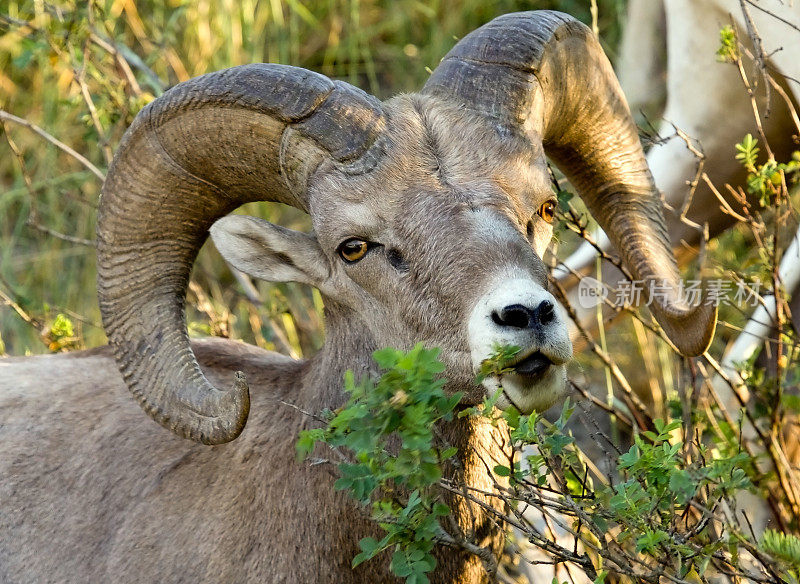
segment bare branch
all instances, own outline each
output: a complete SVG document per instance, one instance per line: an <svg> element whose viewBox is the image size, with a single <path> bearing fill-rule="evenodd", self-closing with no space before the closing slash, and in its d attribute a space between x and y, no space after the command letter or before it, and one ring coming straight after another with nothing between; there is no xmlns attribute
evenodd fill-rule
<svg viewBox="0 0 800 584"><path fill-rule="evenodd" d="M12 114L4 110L0 109L0 120L2 121L14 123L29 129L76 160L95 175L101 181L105 181L105 174L86 158L67 145L62 142L35 124Z"/></svg>

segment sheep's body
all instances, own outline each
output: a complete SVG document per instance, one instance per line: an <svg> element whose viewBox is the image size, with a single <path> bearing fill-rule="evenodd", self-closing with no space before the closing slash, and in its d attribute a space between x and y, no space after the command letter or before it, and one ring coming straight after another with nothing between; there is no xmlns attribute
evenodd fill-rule
<svg viewBox="0 0 800 584"><path fill-rule="evenodd" d="M373 199L360 206L359 218L371 217L402 233L407 258L424 257L424 272L412 263L406 276L376 277L374 263L364 265L368 295L358 297L363 311L354 311L332 300L326 303L326 344L310 361L297 361L240 343L216 340L192 346L213 383L229 388L238 369L244 373L252 393L251 417L244 432L232 443L210 447L180 439L150 422L129 395L109 349L66 355L0 360L0 378L15 390L2 392L2 476L7 477L0 492L0 566L9 582L111 581L116 582L304 582L368 584L393 581L387 562L373 561L351 570L361 537L382 533L345 493L334 491L334 467L296 463L295 443L300 430L314 424L311 416L344 404L343 380L346 369L362 374L373 370L372 351L395 343L410 348L418 340L441 348L452 391L463 391L474 405L484 394L475 384L469 354L462 343L469 309L497 272L516 268L531 288L543 290L545 270L528 241L505 221L496 221L491 231L485 228L489 213L481 203L506 204L495 184L472 182L472 189L455 198L450 190L435 191L439 178L423 170L434 155L452 184L469 184L468 169L480 176L509 175L508 162L489 142L474 152L434 151L446 119L466 135L486 139L488 124L467 112L455 118L452 107L431 98L401 96L384 105L393 114L392 141L383 145L391 156L370 173L347 178L360 181L357 192L405 192L417 187L422 194L378 203ZM509 457L498 449L505 439L500 430L474 420L461 419L444 427L445 439L461 451L462 469L449 478L487 492L496 487L489 470ZM489 578L476 555L440 546L434 582L445 584L480 584ZM503 530L475 505L447 498L463 533L473 542L499 554ZM313 216L322 236L346 223L350 206ZM281 260L295 269L306 268L301 249L281 251ZM332 172L324 194L334 193L340 177ZM516 185L547 179L537 174L520 176ZM425 272L452 276L421 283ZM254 261L268 262L266 248L258 248ZM482 254L463 254L465 239ZM535 388L546 393L551 385L545 376ZM559 336L536 341L544 351ZM543 229L537 240L546 244L550 234ZM315 282L330 294L331 283ZM451 274L471 274L468 281ZM458 306L458 320L448 316Z"/></svg>
<svg viewBox="0 0 800 584"><path fill-rule="evenodd" d="M563 315L549 291L542 257L551 239L555 205L544 150L568 173L601 224L617 239L629 268L641 278L657 280L672 291L650 307L670 337L687 355L703 352L714 332L715 309L687 306L678 300L679 276L664 228L661 208L627 106L597 39L586 26L561 13L533 12L502 16L464 38L433 73L421 94L402 95L382 103L349 86L301 69L265 64L238 67L197 78L171 89L139 114L123 140L105 182L98 217L98 296L116 367L106 351L0 362L0 377L10 389L3 395L0 512L0 572L9 582L130 581L375 583L391 580L385 562L349 569L360 538L376 529L344 494L334 492L331 467L296 464L294 444L298 431L312 422L309 415L343 404L342 378L348 368L358 375L370 372L372 351L380 347L410 348L417 342L441 348L448 391L464 391L462 405L473 405L498 388L500 376L489 375L476 387L475 375L497 345L521 347L520 354L506 362L497 404L527 412L546 409L565 392L566 363L573 354ZM318 288L325 302L327 343L312 360L300 363L227 341L189 345L182 308L192 263L210 228L216 247L235 267L264 280L302 282ZM449 479L486 493L496 487L490 469L508 461L502 428L465 417L440 428L446 441L459 449L460 464L442 470ZM475 501L445 496L458 525L444 524L453 539L499 552L502 530ZM256 200L282 201L310 212L314 232L299 233L242 215L224 216L239 205ZM439 546L434 583L477 584L488 578L474 554ZM193 445L157 429L126 398L125 385L154 420L179 435L215 447ZM486 494L487 505L500 505L499 498Z"/></svg>
<svg viewBox="0 0 800 584"><path fill-rule="evenodd" d="M0 477L1 513L0 580L5 584L83 582L335 583L392 581L385 562L374 561L350 570L360 537L377 534L366 513L344 493L333 490L334 474L324 467L296 463L294 442L300 429L309 425L309 418L286 403L318 411L320 406L337 407L344 399L335 382L317 395L303 389L312 362L300 362L237 342L213 339L192 343L203 369L215 383L228 383L236 370L243 370L251 382L253 417L239 439L226 445L207 447L178 438L147 420L129 395L108 348L70 354L0 360L0 378L17 382L0 393ZM439 582L480 582L486 579L477 558L455 553L447 555ZM495 447L487 428L459 435L467 441ZM482 464L469 468L473 485L492 488Z"/></svg>
<svg viewBox="0 0 800 584"><path fill-rule="evenodd" d="M726 192L724 185L746 185L746 171L735 157L735 147L748 132L760 141L760 163L767 159L751 102L736 66L717 61L721 27L734 23L740 42L753 50L740 0L630 0L628 7L628 19L622 39L617 73L633 113L645 112L650 122L663 118L661 134L672 138L652 146L646 158L655 182L672 210L665 214L668 234L679 262L685 264L694 258L704 231L696 226L707 224L709 236L716 237L736 223L736 218L724 211L717 197L702 178L695 186L700 161L692 148L703 152L702 170L735 210L739 204ZM800 1L758 0L744 3L763 43L768 70L795 104L800 104L800 60L796 59L800 41ZM766 82L745 56L747 78L754 88L762 126L777 161L786 163L797 146L792 137L800 132L782 96L772 87L767 101ZM568 291L568 298L584 327L591 331L597 326L595 306L584 306L578 295L576 272L584 275L594 271L597 254L595 247L585 242L554 272ZM603 280L616 289L624 277L612 265L603 266ZM608 240L601 231L596 238L604 249L612 250ZM675 133L672 124L692 140L691 148ZM576 328L571 332L574 343L583 343ZM684 211L694 226L682 220L680 214ZM800 295L795 295L796 305L800 308Z"/></svg>
<svg viewBox="0 0 800 584"><path fill-rule="evenodd" d="M743 44L753 50L740 0L630 0L628 7L628 18L620 48L619 79L634 114L644 112L652 122L663 104L663 135L674 135L673 125L693 140L692 149L699 147L704 156L702 171L736 209L736 203L724 192L723 184L745 185L746 172L735 156L734 146L748 133L761 140L751 102L736 66L717 61L720 28L733 23ZM679 136L675 136L665 143L653 145L647 158L655 182L674 211L666 214L668 232L679 259L685 262L692 258L703 231L679 219L691 192L695 192L685 215L698 226L708 223L710 236L716 236L734 224L736 219L724 211L712 190L701 179L694 188L699 159ZM800 104L800 62L797 58L797 49L800 45L800 3L777 0L758 0L745 5L761 39L769 72L796 104ZM767 102L766 83L754 67L746 66L745 70L755 91L763 128L778 162L786 162L797 147L791 136L800 132L783 98L772 88ZM579 273L594 266L596 251L592 245L583 245L563 263ZM596 315L592 308L583 319L590 328ZM574 285L568 270L561 270L558 277ZM612 280L619 275L611 268L608 275ZM601 236L604 247L610 248L608 240ZM762 162L765 153L762 143Z"/></svg>
<svg viewBox="0 0 800 584"><path fill-rule="evenodd" d="M734 146L748 133L758 138L759 134L751 104L737 68L732 65L716 62L716 52L720 44L719 29L733 21L742 42L749 47L748 30L739 0L672 0L664 3L666 19L666 104L663 117L700 143L705 156L704 170L718 188L725 184L744 184L744 170L735 156ZM800 45L800 3L775 0L760 0L753 5L745 4L762 42L770 73L783 84L788 94L800 102L800 62L797 58L797 50ZM667 202L680 212L691 190L687 182L694 181L698 160L681 139L675 138L665 144L654 146L647 158L657 186L665 193ZM771 88L771 103L766 103L765 82L751 67L745 67L752 85L757 86L763 125L772 148L781 162L788 161L794 145L790 136L800 131L793 122L783 99ZM663 93L657 89L664 78L657 75L650 76L648 85L641 87L626 71L636 66L636 56L640 59L658 49L659 43L640 44L634 32L626 34L622 47L620 79L624 90L636 96L629 99L634 112L643 104L637 100ZM736 220L722 211L716 197L705 184L700 183L687 216L699 224L708 223L712 235L730 227ZM677 217L667 214L669 233L677 248L682 239L693 245L699 240L699 232L680 222ZM653 0L639 0L654 4ZM632 21L628 29L636 27Z"/></svg>

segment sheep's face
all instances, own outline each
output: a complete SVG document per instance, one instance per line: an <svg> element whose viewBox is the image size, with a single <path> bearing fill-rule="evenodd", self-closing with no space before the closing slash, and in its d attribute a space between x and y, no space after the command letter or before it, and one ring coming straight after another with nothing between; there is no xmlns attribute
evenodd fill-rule
<svg viewBox="0 0 800 584"><path fill-rule="evenodd" d="M216 244L227 259L244 271L265 279L302 281L318 287L332 308L328 332L336 338L336 327L359 331L371 347L389 346L407 348L418 342L441 348L447 377L463 388L470 387L482 363L504 344L521 348L502 380L490 376L482 383L492 394L502 381L501 407L514 405L523 411L544 410L564 394L565 364L572 352L562 310L547 289L547 273L541 257L552 237L552 215L555 205L543 154L531 158L529 144L486 121L429 100L400 97L386 104L391 126L381 162L368 172L354 174L349 168L321 168L309 189L309 207L314 229L313 235L292 232L256 219L237 216L222 219L211 229ZM471 403L483 396L477 390L467 396Z"/></svg>

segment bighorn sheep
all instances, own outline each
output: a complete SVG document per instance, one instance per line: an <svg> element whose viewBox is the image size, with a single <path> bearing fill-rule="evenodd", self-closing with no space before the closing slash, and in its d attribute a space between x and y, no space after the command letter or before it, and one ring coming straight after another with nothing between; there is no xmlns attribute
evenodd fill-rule
<svg viewBox="0 0 800 584"><path fill-rule="evenodd" d="M663 223L661 208L629 111L607 60L590 30L570 17L556 12L529 12L502 16L460 40L419 92L381 102L355 88L302 69L265 64L236 67L183 82L143 109L125 136L104 185L98 221L98 296L111 347L72 354L0 361L2 417L0 505L0 580L7 582L382 582L391 580L384 565L349 568L359 539L375 530L346 496L333 490L330 473L294 462L294 444L299 430L313 423L302 412L338 407L345 399L340 385L344 371L368 372L375 347L408 347L418 341L441 347L450 389L466 390L465 403L474 403L485 394L471 382L494 342L522 346L524 358L504 381L506 396L522 409L547 408L564 392L565 362L572 356L564 320L548 290L542 255L551 238L553 201L544 152L565 170L638 278L663 280L677 291L679 276ZM236 267L265 280L304 282L318 288L325 299L328 339L321 351L309 361L297 361L224 339L189 343L183 317L184 293L194 259L209 230L220 252ZM464 418L442 428L464 462L454 478L487 487L493 483L477 456L496 456L503 447L502 430ZM689 355L703 352L714 330L715 310L703 304L695 308L665 296L655 312L674 342ZM314 233L296 233L254 218L225 215L247 201L276 200L310 212ZM434 582L486 582L478 561L465 551L442 548ZM452 501L461 530L479 543L497 549L503 538L483 510ZM175 434L158 430L123 395L126 385L150 416Z"/></svg>

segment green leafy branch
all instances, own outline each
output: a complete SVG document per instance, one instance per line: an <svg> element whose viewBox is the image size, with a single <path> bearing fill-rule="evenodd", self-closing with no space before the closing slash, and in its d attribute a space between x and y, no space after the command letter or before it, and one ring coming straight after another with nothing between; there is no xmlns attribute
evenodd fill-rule
<svg viewBox="0 0 800 584"><path fill-rule="evenodd" d="M353 560L354 567L392 548L391 568L393 574L406 579L406 584L425 584L436 563L432 550L436 541L448 538L438 520L449 514L451 510L439 500L439 493L433 489L442 477L442 463L456 455L457 449L441 445L434 431L437 422L452 420L455 408L463 394L446 395L443 388L445 380L439 377L445 367L438 359L439 349L425 349L420 343L409 352L386 349L374 352L374 360L384 372L377 381L367 377L356 381L351 371L345 375L345 389L350 397L345 406L329 419L328 427L302 431L297 447L299 456L304 459L319 442L352 453L351 461L338 463L340 477L335 484L336 489L345 490L363 505L371 505L371 516L386 534L381 540L369 537L360 540L361 552Z"/></svg>
<svg viewBox="0 0 800 584"><path fill-rule="evenodd" d="M634 434L632 446L615 459L617 471L606 477L590 466L568 429L575 409L567 399L558 418L551 424L536 412L524 416L511 407L500 414L493 406L503 387L476 407L463 409L458 415L487 416L495 425L501 418L509 428L510 443L517 456L509 465L494 465L499 496L510 503L521 502L547 509L562 521L571 519L576 542L572 550L544 538L536 526L525 522L516 510L497 518L522 529L523 534L561 562L574 562L593 580L600 582L609 573L617 573L647 581L656 581L666 572L672 581L704 582L710 566L745 577L751 574L740 562L739 549L758 554L758 561L791 580L800 564L800 539L768 532L758 547L724 509L736 509L736 493L753 488L747 473L753 469L753 459L741 450L732 433L730 443L706 445L699 438L688 444L680 439L682 423L677 420L652 420L652 429ZM390 571L410 584L426 584L437 563L432 552L436 543L453 543L440 521L451 513L438 488L443 462L457 455L456 449L445 445L435 431L436 423L453 419L462 394L446 395L438 351L417 346L408 353L387 348L373 355L383 374L376 380L369 377L356 381L350 372L344 378L349 400L340 410L327 416L327 427L303 431L296 447L301 458L308 456L320 443L347 453L347 460L339 463L336 489L345 490L367 508L385 535L361 539L353 567L391 551ZM519 350L514 347L499 347L483 365L480 376L497 375L500 380Z"/></svg>
<svg viewBox="0 0 800 584"><path fill-rule="evenodd" d="M775 194L782 184L787 177L790 185L796 182L800 168L800 151L793 152L791 161L784 163L779 163L771 158L762 164L758 164L758 155L761 149L757 146L758 140L748 133L741 142L735 145L737 153L735 157L740 162L747 172L747 187L750 194L759 195L760 206L765 207L770 205Z"/></svg>

